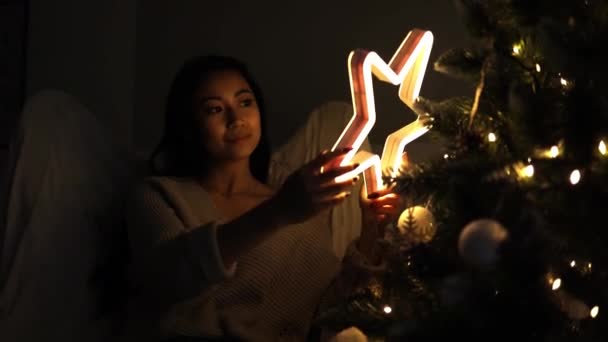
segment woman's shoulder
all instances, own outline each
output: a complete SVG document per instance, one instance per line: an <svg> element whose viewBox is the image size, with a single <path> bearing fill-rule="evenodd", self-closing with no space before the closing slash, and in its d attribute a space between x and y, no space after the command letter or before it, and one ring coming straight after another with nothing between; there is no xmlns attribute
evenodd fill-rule
<svg viewBox="0 0 608 342"><path fill-rule="evenodd" d="M141 178L136 182L131 193L130 201L132 206L139 208L143 203L143 207L168 208L178 213L181 218L187 217L192 218L191 212L195 212L203 216L208 214L212 208L208 194L202 189L194 179L181 177L159 176Z"/></svg>
<svg viewBox="0 0 608 342"><path fill-rule="evenodd" d="M190 178L173 176L147 176L137 179L133 184L133 189L144 188L177 188L181 186L191 186L196 185L196 181Z"/></svg>
<svg viewBox="0 0 608 342"><path fill-rule="evenodd" d="M132 185L128 196L133 199L155 195L162 197L183 197L192 192L201 192L202 190L193 179L183 177L167 176L148 176L136 180Z"/></svg>

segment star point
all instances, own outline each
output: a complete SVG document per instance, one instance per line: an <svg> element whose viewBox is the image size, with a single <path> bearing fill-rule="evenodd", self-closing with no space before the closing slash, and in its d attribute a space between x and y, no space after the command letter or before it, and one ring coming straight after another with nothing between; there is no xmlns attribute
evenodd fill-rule
<svg viewBox="0 0 608 342"><path fill-rule="evenodd" d="M398 98L414 111L430 55L434 37L430 31L415 29L409 32L388 63L384 62L375 52L362 49L355 50L350 53L348 59L349 78L354 112L353 116L334 145L332 150L347 147L353 147L340 162L340 166L353 162L357 162L361 165L351 172L337 178L336 181L342 181L364 172L365 188L368 193L384 188L384 183L382 177L385 170L392 174L396 172L401 164L403 151L406 145L424 134L428 131L427 120L419 116L415 121L390 134L386 140L381 157L368 151L358 151L363 142L375 124L376 116L372 74L382 81L399 86Z"/></svg>

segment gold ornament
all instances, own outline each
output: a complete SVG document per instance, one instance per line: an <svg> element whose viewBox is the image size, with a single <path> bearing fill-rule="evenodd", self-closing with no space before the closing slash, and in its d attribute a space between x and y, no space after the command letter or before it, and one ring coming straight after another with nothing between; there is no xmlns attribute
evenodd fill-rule
<svg viewBox="0 0 608 342"><path fill-rule="evenodd" d="M436 234L437 227L433 216L430 210L421 206L415 206L406 209L402 212L399 218L397 227L399 232L407 242L413 245L430 242Z"/></svg>

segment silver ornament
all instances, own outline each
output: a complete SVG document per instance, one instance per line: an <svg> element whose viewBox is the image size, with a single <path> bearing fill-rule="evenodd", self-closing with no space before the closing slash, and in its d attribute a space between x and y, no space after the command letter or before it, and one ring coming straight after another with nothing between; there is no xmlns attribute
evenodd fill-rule
<svg viewBox="0 0 608 342"><path fill-rule="evenodd" d="M499 246L508 238L508 232L501 224L494 220L490 219L479 219L471 222L464 227L459 237L458 248L460 254L466 262L480 268L486 268L494 266L498 260L499 256L498 251Z"/></svg>

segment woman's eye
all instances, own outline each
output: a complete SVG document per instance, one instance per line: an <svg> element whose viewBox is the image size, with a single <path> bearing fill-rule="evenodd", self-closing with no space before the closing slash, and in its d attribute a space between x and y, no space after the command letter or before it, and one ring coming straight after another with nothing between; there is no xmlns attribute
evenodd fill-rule
<svg viewBox="0 0 608 342"><path fill-rule="evenodd" d="M254 100L252 99L245 99L241 101L241 106L243 107L247 107L251 106L254 102Z"/></svg>
<svg viewBox="0 0 608 342"><path fill-rule="evenodd" d="M205 108L205 112L209 114L211 114L218 113L222 111L222 107L218 106L209 106Z"/></svg>

